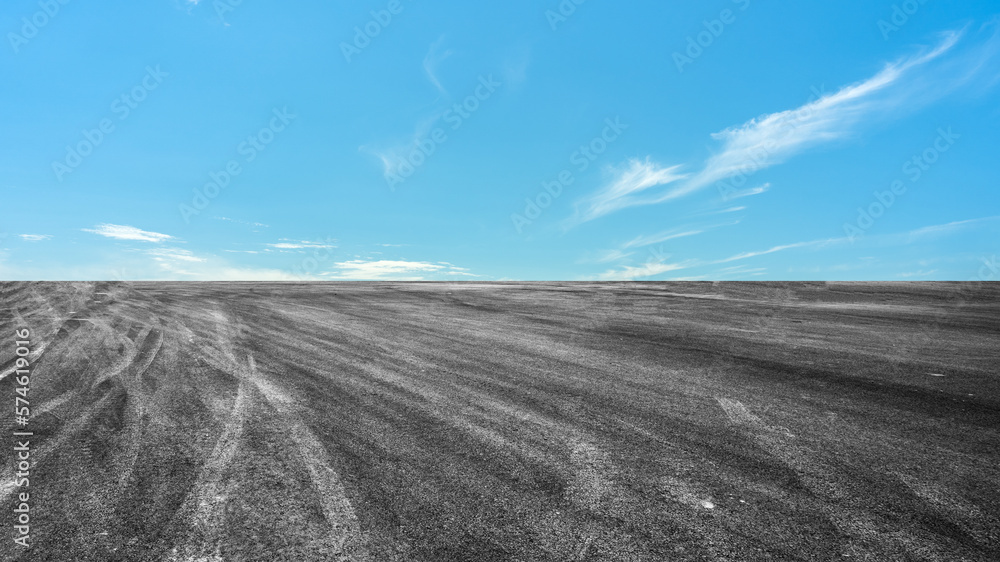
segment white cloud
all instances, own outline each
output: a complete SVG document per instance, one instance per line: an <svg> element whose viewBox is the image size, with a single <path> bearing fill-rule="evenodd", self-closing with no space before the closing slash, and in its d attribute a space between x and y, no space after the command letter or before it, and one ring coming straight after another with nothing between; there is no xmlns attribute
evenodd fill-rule
<svg viewBox="0 0 1000 562"><path fill-rule="evenodd" d="M685 231L670 230L652 235L639 236L624 244L622 248L628 248L643 247L664 242L673 239L692 236L703 233L705 230L691 230Z"/></svg>
<svg viewBox="0 0 1000 562"><path fill-rule="evenodd" d="M627 252L617 249L599 251L580 260L581 263L605 263L623 260L624 259L634 254L634 252Z"/></svg>
<svg viewBox="0 0 1000 562"><path fill-rule="evenodd" d="M836 246L844 246L852 244L868 244L886 246L909 244L916 238L928 236L945 235L964 229L1000 221L999 215L923 227L904 232L871 236L852 241L849 237L836 237L777 245L766 249L739 253L726 258L711 261L689 260L678 263L666 263L665 256L655 256L641 266L625 266L605 271L596 277L600 280L630 280L650 277L664 272L697 267L726 264L795 249L811 249L818 250ZM623 248L648 246L667 239L696 234L701 231L679 229L650 236L640 236L627 243ZM760 275L767 270L740 264L722 268L707 276L701 276L715 279L735 275L746 277ZM624 258L630 255L617 250L611 250L604 253L611 261ZM687 277L693 280L699 277Z"/></svg>
<svg viewBox="0 0 1000 562"><path fill-rule="evenodd" d="M647 159L643 161L633 159L625 166L615 172L615 178L602 189L583 203L586 208L581 212L578 207L576 217L570 220L570 224L587 221L626 207L647 204L655 201L641 196L642 192L651 188L676 182L688 177L678 172L680 166L661 167Z"/></svg>
<svg viewBox="0 0 1000 562"><path fill-rule="evenodd" d="M726 195L727 200L741 198L760 194L764 193L770 189L771 185L770 183L765 183L761 185L753 188L733 192Z"/></svg>
<svg viewBox="0 0 1000 562"><path fill-rule="evenodd" d="M696 276L692 276L674 277L667 279L667 281L686 282L695 281L701 281L711 279L711 275L700 275Z"/></svg>
<svg viewBox="0 0 1000 562"><path fill-rule="evenodd" d="M210 254L199 255L187 250L176 248L161 248L144 251L144 255L152 256L154 270L141 263L133 263L127 268L120 268L129 272L134 272L135 278L205 281L301 281L305 278L296 275L289 271L266 268L246 267L234 265L223 259Z"/></svg>
<svg viewBox="0 0 1000 562"><path fill-rule="evenodd" d="M509 57L505 60L502 71L504 78L503 82L506 88L511 89L517 88L527 80L527 72L531 62L531 47L526 43L521 43L513 48Z"/></svg>
<svg viewBox="0 0 1000 562"><path fill-rule="evenodd" d="M157 243L172 239L174 238L169 235L154 232L144 231L132 226L108 224L101 224L92 229L81 229L84 231L115 239L143 241L153 242Z"/></svg>
<svg viewBox="0 0 1000 562"><path fill-rule="evenodd" d="M441 94L447 95L447 92L440 82L436 75L436 71L439 64L452 55L454 51L448 50L441 52L441 48L445 40L443 35L439 39L432 43L423 61L423 68L429 80Z"/></svg>
<svg viewBox="0 0 1000 562"><path fill-rule="evenodd" d="M205 262L205 258L198 257L190 251L184 249L174 248L164 248L160 249L149 250L145 253L152 256L154 260L159 262L172 261L197 262Z"/></svg>
<svg viewBox="0 0 1000 562"><path fill-rule="evenodd" d="M112 259L97 263L93 262L76 266L68 265L39 267L28 264L15 268L9 267L0 260L0 277L29 280L39 279L54 280L110 280L133 281L171 280L192 281L291 281L318 280L315 276L298 276L291 270L282 270L233 264L226 260L211 254L196 254L183 248L168 248L136 249L116 253Z"/></svg>
<svg viewBox="0 0 1000 562"><path fill-rule="evenodd" d="M379 159L383 167L383 174L386 179L396 176L407 177L411 172L403 174L407 166L411 166L408 159L418 151L422 157L424 152L420 152L419 143L430 135L435 125L443 115L443 110L423 119L416 124L414 131L408 140L391 144L374 147L367 145L360 146L359 150L372 155ZM391 182L390 187L395 188Z"/></svg>
<svg viewBox="0 0 1000 562"><path fill-rule="evenodd" d="M779 252L790 249L812 247L822 247L840 243L845 243L850 241L845 237L833 238L794 243L776 246L766 250L746 252L732 256L728 258L716 261L711 263L725 263Z"/></svg>
<svg viewBox="0 0 1000 562"><path fill-rule="evenodd" d="M929 235L944 234L959 230L982 223L1000 220L1000 216L991 216L982 218L957 221L944 224L927 226L910 231L905 236L912 238Z"/></svg>
<svg viewBox="0 0 1000 562"><path fill-rule="evenodd" d="M570 221L570 225L591 220L626 207L661 203L681 197L737 175L749 174L782 162L812 146L841 139L853 132L859 123L869 121L872 115L892 112L915 92L905 84L893 90L911 70L936 59L953 48L961 36L960 32L948 32L936 47L927 52L888 65L869 79L843 88L835 93L823 95L798 108L765 115L711 135L723 144L720 151L706 160L699 171L693 174L681 174L679 165L663 166L648 159L644 161L632 160L618 172L610 183L586 200ZM738 196L761 193L769 187L765 185Z"/></svg>
<svg viewBox="0 0 1000 562"><path fill-rule="evenodd" d="M878 73L865 81L842 88L836 93L824 95L796 109L769 114L712 135L714 139L723 141L722 151L709 159L701 172L680 188L668 194L669 198L677 197L738 174L755 171L779 163L809 147L845 137L857 123L872 113L894 109L910 93L905 87L880 100L874 96L895 84L911 69L929 62L950 50L961 37L961 33L951 32L930 52L887 65Z"/></svg>
<svg viewBox="0 0 1000 562"><path fill-rule="evenodd" d="M853 241L857 243L869 243L887 245L907 244L920 237L934 235L947 234L970 227L1000 220L1000 215L959 221L923 227L900 233L885 234L863 238ZM848 237L837 237L779 245L765 250L746 252L732 256L728 258L712 262L714 264L726 263L798 248L821 248L852 243L852 239Z"/></svg>
<svg viewBox="0 0 1000 562"><path fill-rule="evenodd" d="M196 7L200 4L201 0L173 0L174 4L177 9L183 10L190 15Z"/></svg>
<svg viewBox="0 0 1000 562"><path fill-rule="evenodd" d="M256 227L270 228L270 225L258 222L250 222L237 219L233 219L228 217L217 216L212 219L241 224L249 226Z"/></svg>
<svg viewBox="0 0 1000 562"><path fill-rule="evenodd" d="M677 263L674 264L662 262L650 262L637 267L629 266L625 266L621 268L608 270L598 275L599 280L613 281L632 280L642 278L646 278L666 272L679 270L688 268L694 265L693 262Z"/></svg>
<svg viewBox="0 0 1000 562"><path fill-rule="evenodd" d="M266 244L267 247L282 250L309 249L330 249L338 247L332 244L322 242L302 241L284 241L278 243Z"/></svg>
<svg viewBox="0 0 1000 562"><path fill-rule="evenodd" d="M650 277L665 272L698 267L726 264L795 249L811 249L818 250L836 246L845 246L853 243L849 237L837 237L777 245L763 250L743 252L723 259L711 261L689 260L678 263L667 263L661 259L652 259L645 264L638 266L626 266L605 271L596 277L600 280L630 280ZM1000 216L986 217L923 227L904 232L871 236L854 241L855 244L868 244L886 246L903 245L911 243L915 238L927 236L946 235L964 229L1000 221ZM726 276L759 276L768 270L764 268L740 264L718 269L715 273L693 277L675 278L677 280L706 278L719 279ZM656 236L645 238L637 238L634 245L643 246L647 240L656 240ZM876 258L864 257L860 260L873 260Z"/></svg>
<svg viewBox="0 0 1000 562"><path fill-rule="evenodd" d="M201 268L191 271L178 270L176 275L180 275L190 280L219 281L303 281L304 279L287 271L263 268L247 268L230 266L214 263L211 267Z"/></svg>
<svg viewBox="0 0 1000 562"><path fill-rule="evenodd" d="M758 276L767 273L767 268L757 267L759 268L753 268L746 265L740 265L740 266L724 268L706 276L707 277L716 280L745 278L751 276Z"/></svg>
<svg viewBox="0 0 1000 562"><path fill-rule="evenodd" d="M463 268L459 268L445 263L438 263L392 260L381 260L369 261L358 259L358 260L334 263L336 270L322 274L332 279L353 280L424 280L426 275L445 275L452 276L456 275L475 276Z"/></svg>
<svg viewBox="0 0 1000 562"><path fill-rule="evenodd" d="M35 242L47 240L52 238L52 235L28 234L21 234L17 235L23 239L23 240L31 242Z"/></svg>
<svg viewBox="0 0 1000 562"><path fill-rule="evenodd" d="M719 272L724 273L731 273L745 271L757 271L764 270L764 268L759 268L753 269L746 265L739 265L737 266L732 266L720 269Z"/></svg>
<svg viewBox="0 0 1000 562"><path fill-rule="evenodd" d="M623 260L635 254L631 249L640 248L656 245L670 240L694 236L716 228L738 224L738 220L733 222L701 226L695 228L685 227L672 229L651 235L638 236L622 245L620 249L606 250L599 252L593 257L581 261L585 263L603 263ZM630 279L653 275L670 270L661 268L666 267L665 260L671 256L662 253L664 248L660 247L650 249L649 258L646 264L641 266L624 266L620 269L607 271L600 275L599 279L613 279L626 278ZM689 261L681 264L684 268L692 266L697 262Z"/></svg>

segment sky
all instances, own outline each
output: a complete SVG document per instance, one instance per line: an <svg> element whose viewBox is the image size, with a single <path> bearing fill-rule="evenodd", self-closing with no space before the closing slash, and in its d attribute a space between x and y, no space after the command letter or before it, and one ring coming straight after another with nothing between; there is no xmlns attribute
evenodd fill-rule
<svg viewBox="0 0 1000 562"><path fill-rule="evenodd" d="M401 0L331 1L148 0L144 1L6 0L0 9L2 87L0 96L0 280L989 280L998 278L1000 246L1000 5L993 1L845 0L839 2L523 0L487 3Z"/></svg>

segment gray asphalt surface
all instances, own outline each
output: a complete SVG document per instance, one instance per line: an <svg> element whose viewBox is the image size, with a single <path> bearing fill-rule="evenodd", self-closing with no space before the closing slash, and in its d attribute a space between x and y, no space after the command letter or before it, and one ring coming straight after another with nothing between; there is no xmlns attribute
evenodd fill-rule
<svg viewBox="0 0 1000 562"><path fill-rule="evenodd" d="M0 375L12 368L15 329L29 327L33 349L32 403L32 550L1 542L2 559L83 561L348 560L372 561L999 560L1000 541L1000 286L938 283L350 283L0 283ZM17 492L10 449L0 482L8 522ZM0 399L14 403L13 376L0 381Z"/></svg>

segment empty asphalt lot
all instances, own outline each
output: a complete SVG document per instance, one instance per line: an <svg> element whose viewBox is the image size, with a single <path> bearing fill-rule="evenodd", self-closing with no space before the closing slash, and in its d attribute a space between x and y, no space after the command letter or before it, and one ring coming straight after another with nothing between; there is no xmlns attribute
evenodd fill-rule
<svg viewBox="0 0 1000 562"><path fill-rule="evenodd" d="M13 368L16 329L30 328L32 349L31 551L3 540L1 559L71 561L357 560L361 561L1000 560L1000 286L938 283L464 283L0 283L0 375ZM0 475L5 525L12 525L16 494L12 437ZM0 385L8 432L13 431L14 376L6 375Z"/></svg>

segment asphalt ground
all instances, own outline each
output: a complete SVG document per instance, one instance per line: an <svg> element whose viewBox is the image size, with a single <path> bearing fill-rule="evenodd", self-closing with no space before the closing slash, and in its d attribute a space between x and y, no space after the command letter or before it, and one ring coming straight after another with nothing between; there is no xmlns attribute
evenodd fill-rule
<svg viewBox="0 0 1000 562"><path fill-rule="evenodd" d="M14 439L10 438L0 485L6 520L12 525L19 492L31 491L31 549L0 541L0 557L6 560L100 561L331 560L383 561L1000 560L1000 288L997 284L907 283L0 283L0 375L13 369L16 329L31 329L31 486L15 486ZM15 375L0 381L0 400L14 405ZM9 431L22 430L11 416L1 422Z"/></svg>

